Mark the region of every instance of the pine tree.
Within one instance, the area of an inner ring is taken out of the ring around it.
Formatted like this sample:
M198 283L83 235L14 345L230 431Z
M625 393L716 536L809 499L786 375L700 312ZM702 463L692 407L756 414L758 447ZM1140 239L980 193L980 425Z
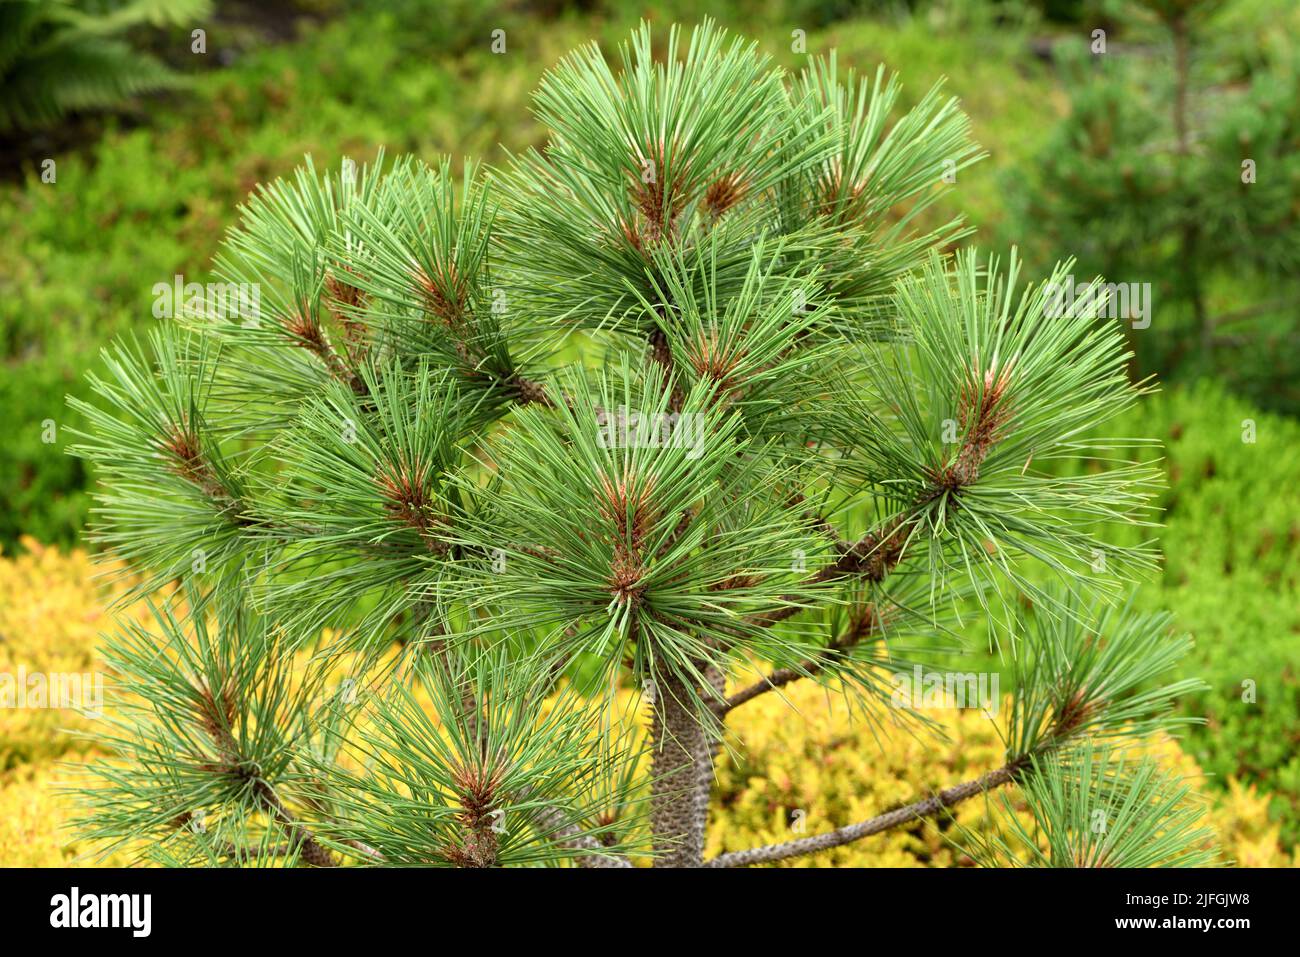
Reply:
M1295 53L1283 44L1251 44L1248 63L1237 62L1242 28L1225 19L1238 12L1218 0L1137 0L1122 5L1128 46L1112 45L1099 29L1089 45L1060 43L1059 62L1071 107L1028 169L1015 175L1012 205L1017 228L1039 231L1047 245L1069 242L1085 273L1100 272L1113 281L1149 284L1147 315L1130 324L1137 373L1215 374L1265 407L1294 410L1300 402L1296 381L1297 270L1300 265L1300 163L1294 145L1300 137L1300 77Z
M1044 283L1021 282L1019 261L948 249L968 231L924 212L979 154L959 105L936 88L902 111L895 77L841 71L832 54L791 78L750 45L706 24L655 49L644 25L618 52L616 70L593 45L546 74L535 100L551 141L495 170L403 158L319 174L309 165L251 197L215 265L227 296L193 295L176 322L109 350L79 452L102 478L96 534L135 574L125 597L150 601L154 623L126 622L106 645L119 695L99 741L111 754L79 789L84 837L166 863L439 865L738 866L783 860L945 814L956 803L1010 784L1023 789L1051 843L1024 863L1175 864L1212 860L1183 786L1122 755L1126 743L1180 723L1169 706L1198 682L1169 678L1189 641L1122 599L1129 583L1155 564L1150 545L1112 546L1108 526L1149 527L1157 469L1132 460L1141 441L1095 437L1149 387L1128 381L1123 333L1090 310L1048 310ZM923 702L898 697L910 646L953 634L956 609L987 614L1016 677L1003 768L860 822L704 861L711 790L730 712L799 680L843 692L882 733L926 733ZM996 864L1011 848L971 851Z

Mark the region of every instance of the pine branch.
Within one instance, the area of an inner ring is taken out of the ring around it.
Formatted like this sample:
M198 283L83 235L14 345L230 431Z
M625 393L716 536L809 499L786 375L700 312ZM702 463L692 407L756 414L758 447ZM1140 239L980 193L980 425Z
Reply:
M931 472L928 483L917 493L915 508L921 508L938 499L956 495L977 482L980 466L1002 434L1009 414L1001 403L1005 381L993 382L991 375L985 377L984 392L963 391L959 409L960 423L966 431L949 465ZM813 575L813 582L828 582L848 576L858 576L870 582L882 582L904 559L907 546L919 527L920 515L904 513L851 543L844 541L824 519L814 515L810 520L814 527L831 537L840 553L838 558ZM770 626L796 614L801 610L796 604L787 605L757 619Z
M988 867L1128 868L1147 867L1202 867L1223 864L1214 847L1214 832L1202 823L1207 810L1205 803L1193 800L1187 782L1165 769L1149 754L1135 758L1105 745L1083 745L1045 761L1035 758L1031 774L1025 774L1021 796L1023 809L1013 808L1006 795L992 805L1004 827L982 836L959 824L960 844L978 865ZM1032 826L1020 820L1027 808Z
M830 849L936 815L970 798L1014 781L1020 765L1005 765L980 777L946 789L930 797L884 813L867 820L832 831L787 842L720 855L704 863L706 867L741 867L774 862Z
M216 692L204 680L199 687L199 722L219 752L221 762L204 764L205 770L249 780L256 805L267 812L290 837L288 846L290 853L297 852L308 864L318 867L334 867L337 863L331 853L318 842L310 829L303 825L284 803L275 787L259 775L249 778L249 764L231 728L237 717L238 704L233 684L225 683Z
M266 781L259 779L255 782L254 791L259 802L291 837L290 846L301 855L302 859L312 866L321 867L333 867L338 865L332 853L319 843L311 830L299 821L285 805L273 787Z
M825 670L851 650L871 636L878 633L884 622L873 607L869 606L864 610L854 615L848 628L815 657L807 658L797 666L777 669L761 680L735 693L714 705L717 714L721 717L743 704L767 692L778 689L801 678L812 677Z
M1008 759L1001 768L923 799L864 821L819 835L750 850L727 853L708 862L706 866L725 867L774 862L839 846L936 814L975 795L1053 767L1047 759L1086 736L1097 738L1130 738L1187 722L1168 713L1171 699L1198 686L1199 682L1178 681L1152 687L1154 678L1167 676L1189 646L1186 640L1168 635L1162 616L1138 616L1126 610L1106 613L1096 624L1096 631L1079 623L1077 618L1040 613L1023 621L1028 645L1016 660L1018 690L1004 735Z

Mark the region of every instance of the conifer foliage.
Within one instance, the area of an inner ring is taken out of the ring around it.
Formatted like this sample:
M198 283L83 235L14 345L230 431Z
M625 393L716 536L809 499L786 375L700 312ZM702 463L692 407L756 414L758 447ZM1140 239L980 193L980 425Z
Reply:
M1085 308L1062 315L1045 307L1048 277L1026 282L1015 258L951 250L966 230L931 210L954 174L981 158L958 104L935 88L902 110L899 83L882 69L863 79L822 57L790 77L756 48L707 24L690 31L639 29L609 62L595 46L577 51L544 76L535 103L551 141L498 169L406 158L320 173L311 166L251 196L215 265L222 281L260 288L258 314L231 316L200 302L147 338L112 348L79 448L103 478L96 534L131 563L157 611L154 628L128 627L108 640L119 696L101 739L112 753L81 790L85 836L169 864L739 866L787 859L944 814L952 804L1006 785L1023 787L1050 842L971 850L978 860L1121 865L1204 861L1195 814L1179 810L1186 789L1122 758L1124 741L1172 724L1170 701L1196 684L1167 679L1187 642L1121 601L1128 583L1154 564L1151 550L1108 545L1106 524L1147 525L1157 471L1130 461L1135 440L1092 438L1145 391L1128 380L1122 331ZM1016 674L1003 768L859 822L824 822L808 836L704 859L715 762L728 759L727 714L799 680L846 693L882 733L926 733L924 709L897 702L895 676L913 671L908 645L946 634L955 607L986 609Z

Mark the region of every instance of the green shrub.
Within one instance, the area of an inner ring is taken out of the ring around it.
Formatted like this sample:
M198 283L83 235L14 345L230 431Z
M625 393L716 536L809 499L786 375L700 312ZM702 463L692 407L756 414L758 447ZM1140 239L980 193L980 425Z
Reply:
M1128 338L1137 374L1190 381L1205 375L1217 376L1262 407L1296 413L1300 408L1294 340L1300 300L1300 160L1294 146L1300 137L1300 54L1293 37L1294 15L1258 4L1226 4L1216 0L1142 1L1118 6L1123 31L1093 42L1083 30L1052 48L1070 108L1032 159L1004 176L1013 237L1030 244L1030 262L1053 262L1064 248L1078 256L1075 278L1082 283L1099 274L1113 282L1145 285L1149 330L1138 325Z
M1300 840L1300 754L1295 733L1300 724L1300 556L1300 424L1289 418L1261 413L1208 382L1190 390L1173 392L1147 404L1141 423L1132 416L1133 428L1165 439L1170 479L1160 540L1165 562L1160 589L1143 591L1144 600L1172 609L1178 626L1192 633L1197 644L1182 666L1184 674L1202 677L1211 687L1184 700L1183 709L1206 717L1208 724L1191 732L1191 750L1207 772L1257 782L1274 793L1272 813L1283 823L1283 839L1290 845ZM1242 441L1247 422L1254 423L1255 442Z

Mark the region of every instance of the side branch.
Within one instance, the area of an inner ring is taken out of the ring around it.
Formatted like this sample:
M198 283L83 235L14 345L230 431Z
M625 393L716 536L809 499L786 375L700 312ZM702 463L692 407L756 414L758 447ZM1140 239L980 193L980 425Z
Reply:
M862 612L854 617L849 627L816 656L806 659L796 667L778 668L760 680L714 705L715 712L721 717L737 707L756 697L802 678L812 676L824 670L848 651L876 632L884 622L873 606L868 605Z
M541 821L542 826L552 831L552 836L559 845L567 849L587 852L576 858L577 865L586 868L629 868L633 866L627 858L621 855L611 853L593 835L581 833L577 825L570 823L563 823L563 816L557 809L549 809L543 813Z
M930 817L969 798L1011 782L1019 769L1019 763L1012 763L973 780L951 787L923 800L887 812L870 819L825 833L778 844L723 854L706 862L705 867L741 867L774 862L838 847L910 822Z
M313 867L336 867L337 863L333 854L320 844L311 830L306 827L287 809L274 789L268 782L258 779L253 788L260 805L270 813L290 837L290 845L300 851L301 859Z
M318 842L314 833L289 810L272 784L259 776L249 773L238 743L230 728L235 718L236 701L231 685L225 683L215 696L206 681L200 680L196 686L199 696L199 722L218 750L220 761L204 763L203 768L222 774L228 774L250 782L253 796L258 807L269 814L289 837L289 846L300 852L303 861L315 867L333 867L338 865L332 853Z
M868 533L856 542L837 542L839 557L818 571L811 580L816 583L827 582L850 576L857 576L865 580L880 583L900 564L914 523L899 517L877 531ZM751 616L749 623L762 627L769 627L789 618L804 610L805 606L791 599L789 603L771 611Z
M965 387L959 397L958 420L968 432L950 463L931 473L929 486L917 497L917 504L922 505L944 494L953 494L976 483L983 463L994 445L1004 436L1013 412L1004 402L1010 374L1005 368L999 376L992 370L983 373L983 388ZM887 578L903 559L905 550L917 526L919 514L905 514L892 519L854 542L842 540L829 523L814 513L805 516L812 526L834 541L839 557L816 573L811 581L819 583L852 576L878 583ZM766 627L791 617L804 609L791 601L777 610L751 618L751 623ZM803 496L798 494L790 504L803 505Z

